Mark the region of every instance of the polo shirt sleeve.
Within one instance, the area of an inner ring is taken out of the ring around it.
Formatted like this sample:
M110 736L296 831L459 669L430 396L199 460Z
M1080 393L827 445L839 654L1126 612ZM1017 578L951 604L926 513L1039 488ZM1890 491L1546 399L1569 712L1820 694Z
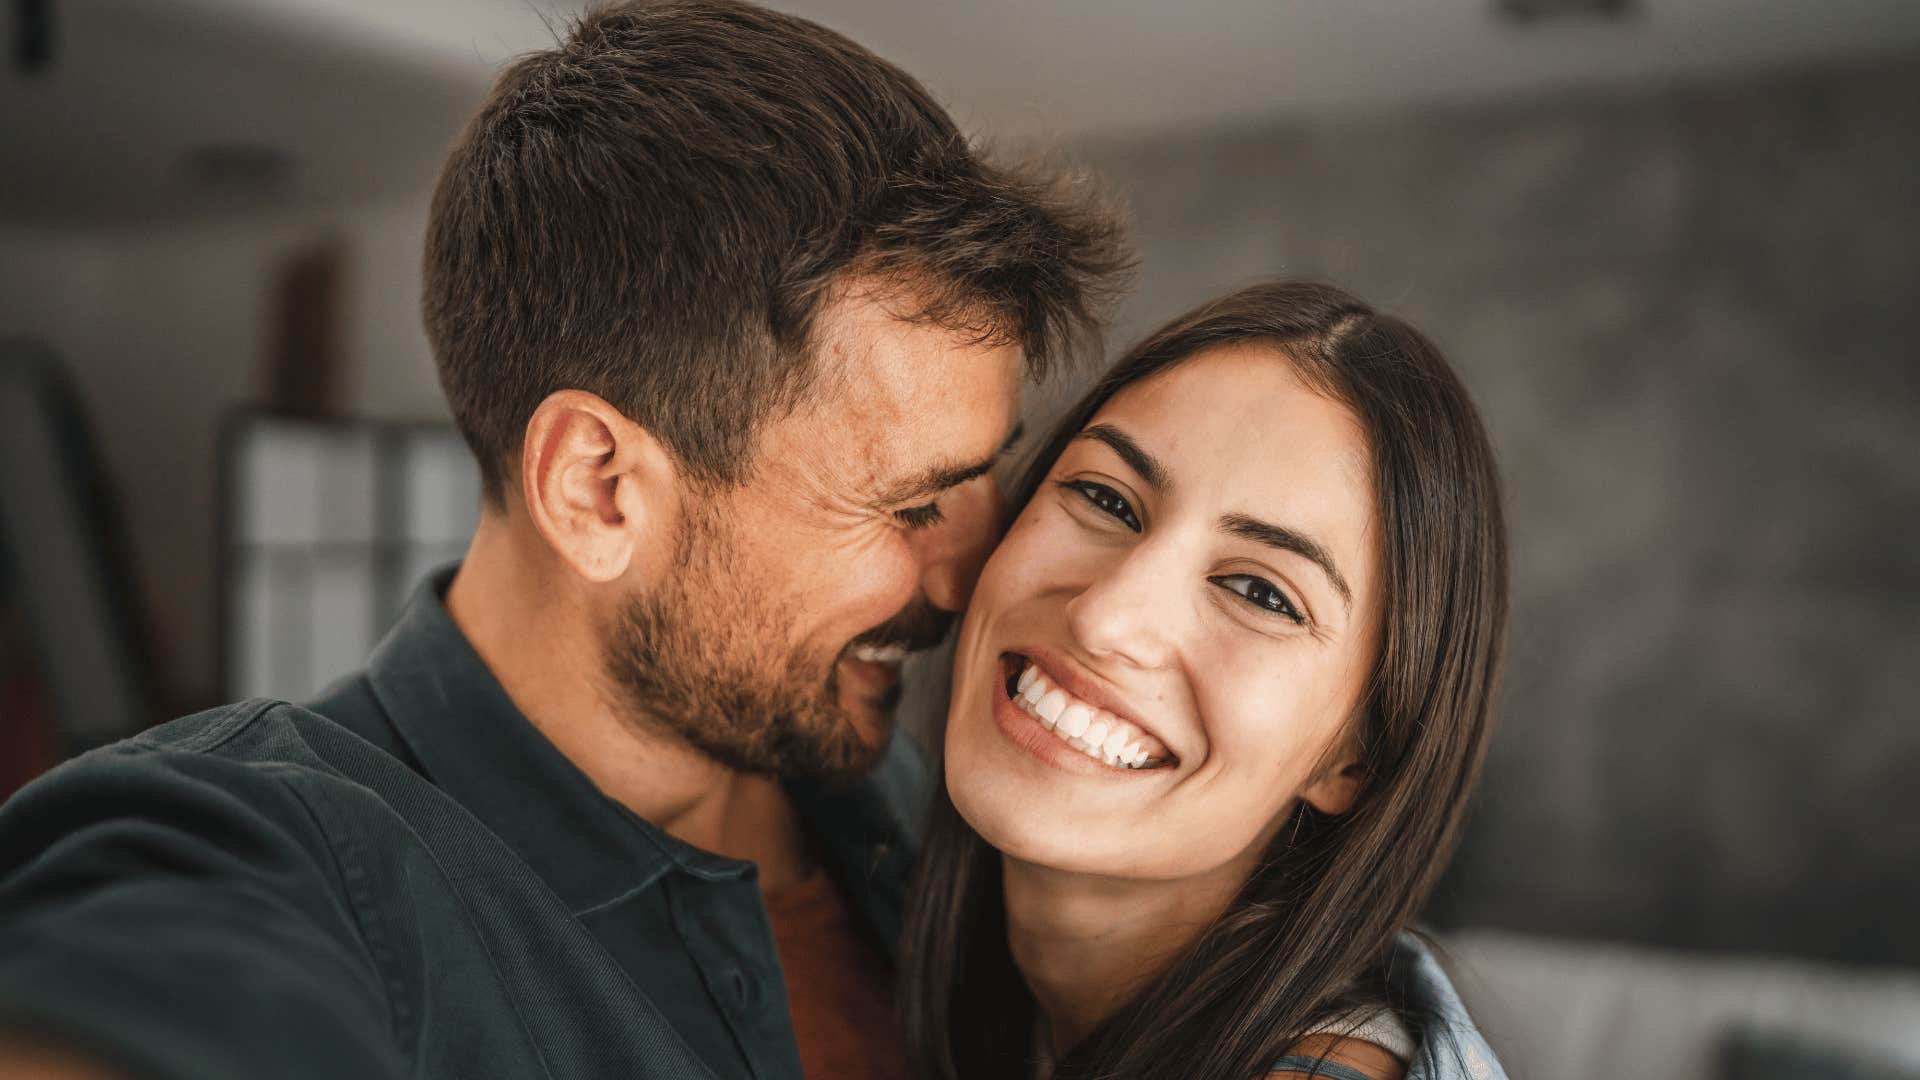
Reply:
M87 755L38 780L0 808L0 1024L48 1038L140 1078L389 1077L407 1072L390 1021L383 981L360 938L325 837L285 765L238 761L197 752L137 748L137 742Z

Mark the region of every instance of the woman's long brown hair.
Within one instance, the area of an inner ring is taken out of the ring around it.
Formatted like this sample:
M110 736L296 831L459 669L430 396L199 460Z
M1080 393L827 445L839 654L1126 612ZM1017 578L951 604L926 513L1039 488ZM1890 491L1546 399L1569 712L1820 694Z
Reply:
M1394 938L1420 910L1451 853L1485 751L1507 612L1506 546L1496 466L1484 428L1464 388L1434 345L1416 330L1330 285L1279 281L1246 288L1179 317L1130 350L1058 424L1026 473L1019 502L1030 498L1066 445L1117 391L1218 345L1265 342L1314 389L1349 406L1361 421L1370 445L1380 527L1385 595L1381 649L1358 717L1367 780L1353 810L1340 817L1323 816L1302 802L1236 900L1193 944L1057 1063L1054 1077L1167 1080L1259 1078L1307 1032L1357 1006L1388 1003L1381 968ZM959 816L943 786L933 812L904 934L902 1010L916 1069L929 1080L1030 1076L1035 1003L1008 955L999 855Z

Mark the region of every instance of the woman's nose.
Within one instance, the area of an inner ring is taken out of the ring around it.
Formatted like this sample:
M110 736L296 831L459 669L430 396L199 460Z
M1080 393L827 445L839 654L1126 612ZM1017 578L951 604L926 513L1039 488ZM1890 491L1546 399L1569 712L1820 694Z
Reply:
M1069 628L1079 645L1090 654L1149 669L1164 666L1170 659L1181 607L1171 586L1180 579L1177 571L1156 563L1155 554L1148 545L1135 545L1120 560L1105 567L1066 606Z

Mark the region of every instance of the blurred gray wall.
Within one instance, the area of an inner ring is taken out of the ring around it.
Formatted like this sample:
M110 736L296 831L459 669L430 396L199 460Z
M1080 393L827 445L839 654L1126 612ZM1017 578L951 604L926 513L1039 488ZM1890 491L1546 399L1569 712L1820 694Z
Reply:
M1437 921L1886 962L1920 962L1920 473L1920 55L1902 61L1709 87L1332 121L1094 147L1089 160L1132 201L1145 257L1141 288L1125 310L1116 345L1209 295L1269 274L1328 276L1435 335L1476 393L1503 458L1515 557L1510 663L1501 726L1471 831L1433 914Z

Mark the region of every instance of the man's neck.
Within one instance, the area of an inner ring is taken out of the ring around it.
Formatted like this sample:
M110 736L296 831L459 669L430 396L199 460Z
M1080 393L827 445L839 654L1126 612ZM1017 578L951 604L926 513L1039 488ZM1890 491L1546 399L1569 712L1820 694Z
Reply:
M723 766L669 734L651 729L620 704L605 676L602 646L578 585L556 570L545 576L530 568L542 565L537 553L515 550L525 542L505 521L484 521L444 598L450 617L522 714L608 797L679 840L715 854L757 863L762 888L774 889L805 876L809 868L805 834L796 810L778 779L744 774Z
M1135 994L1227 908L1238 886L1231 870L1214 880L1169 882L1128 880L1071 873L1003 856L1004 896L1011 956L1036 1000L1043 1029L1056 1060Z

